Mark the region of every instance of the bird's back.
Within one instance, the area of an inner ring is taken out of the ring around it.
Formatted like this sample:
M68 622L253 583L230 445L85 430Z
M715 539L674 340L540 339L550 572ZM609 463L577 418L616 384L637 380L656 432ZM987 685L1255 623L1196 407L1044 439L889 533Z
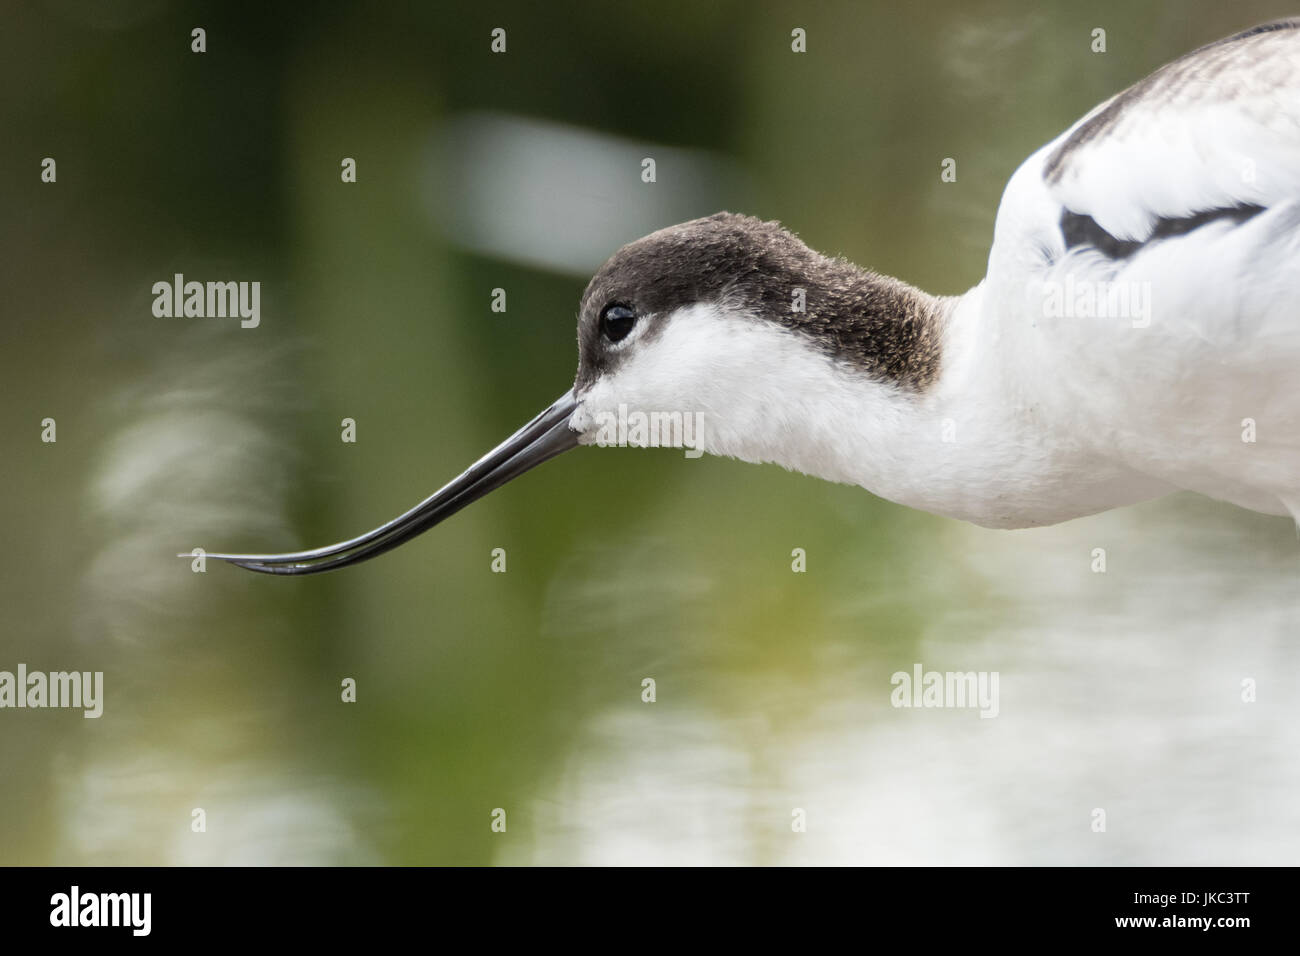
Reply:
M1300 19L1265 25L1183 56L1097 108L1027 161L1013 178L1002 201L984 296L983 334L999 342L1006 369L1033 369L1045 407L1033 411L1081 442L1093 442L1142 474L1262 512L1300 516L1300 122Z

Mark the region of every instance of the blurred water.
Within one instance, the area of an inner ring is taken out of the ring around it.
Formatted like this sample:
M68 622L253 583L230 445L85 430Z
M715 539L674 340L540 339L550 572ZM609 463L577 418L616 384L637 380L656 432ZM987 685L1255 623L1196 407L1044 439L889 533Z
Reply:
M727 702L679 696L666 681L655 704L610 707L592 716L533 813L538 823L532 842L502 854L502 862L609 864L634 860L682 864L1286 864L1300 851L1299 771L1292 756L1300 742L1296 634L1300 552L1290 523L1250 516L1187 496L1048 529L1006 534L952 525L931 540L930 580L923 583L930 619L913 655L885 654L869 640L807 643L812 670L794 686L781 673L728 677ZM928 669L1001 672L1001 713L984 721L975 711L893 709L889 674L911 670L913 656ZM824 593L846 616L870 619L870 601ZM971 579L992 603L973 607L963 599L961 578ZM807 833L791 832L793 809L807 811ZM1107 572L1091 571L1096 547L1107 549ZM1106 810L1106 832L1091 831L1093 808ZM1258 701L1242 702L1244 679L1258 682Z

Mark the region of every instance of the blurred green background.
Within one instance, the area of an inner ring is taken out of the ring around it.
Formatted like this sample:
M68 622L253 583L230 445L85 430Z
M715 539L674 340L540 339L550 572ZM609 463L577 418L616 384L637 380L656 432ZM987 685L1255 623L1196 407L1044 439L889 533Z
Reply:
M987 533L785 471L662 451L580 449L521 479L399 551L341 573L282 581L172 557L194 547L279 551L349 538L407 509L567 389L576 363L573 320L587 274L619 244L672 222L729 208L783 221L813 246L948 295L981 279L999 196L1016 165L1094 105L1187 49L1287 12L1285 3L543 3L243 4L60 0L5 7L0 42L4 552L0 560L0 669L104 670L106 712L0 711L0 863L1294 863L1296 859L1295 531L1287 523L1184 497L1035 532ZM1001 672L1001 717L891 709L889 675L912 667ZM260 280L262 323L153 317L151 285L179 271L196 280ZM638 156L661 156L656 184L641 183ZM1238 696L1246 676L1267 690L1249 707ZM1092 548L1111 554L1107 575L1090 573ZM1106 835L1088 828L1096 806L1113 820ZM40 182L41 158L57 159L57 183ZM507 549L508 573L491 573L491 549ZM357 159L358 182L340 182L342 158ZM807 550L808 572L791 573L791 549ZM807 30L807 53L790 52L792 28ZM342 678L357 680L357 703L340 702ZM340 442L342 418L356 419L358 442ZM57 444L39 440L44 417L57 420ZM957 182L939 181L943 158L957 159ZM508 31L505 54L489 51L494 27ZM808 833L791 833L793 808L807 811ZM192 28L206 29L207 52L190 52ZM1107 30L1107 52L1091 52L1093 27ZM507 290L507 312L490 311L492 289ZM493 808L506 809L507 832L491 832ZM657 681L657 702L640 699L645 677Z

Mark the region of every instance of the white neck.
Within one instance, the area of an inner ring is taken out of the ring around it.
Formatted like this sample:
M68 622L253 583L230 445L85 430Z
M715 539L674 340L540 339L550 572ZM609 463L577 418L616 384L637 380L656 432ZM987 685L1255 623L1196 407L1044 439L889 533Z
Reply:
M752 462L768 462L833 481L860 485L880 496L913 507L993 527L1022 527L1048 524L1153 497L1167 489L1116 465L1064 422L1043 419L1032 376L1026 374L1027 344L1008 340L985 310L983 285L960 297L936 302L943 329L941 371L938 380L919 393L881 383L859 370L833 361L801 335L759 318L736 314L714 304L697 304L665 318L653 339L640 343L623 368L596 382L583 396L572 426L590 433L593 417L623 404L632 409L703 414L703 450Z

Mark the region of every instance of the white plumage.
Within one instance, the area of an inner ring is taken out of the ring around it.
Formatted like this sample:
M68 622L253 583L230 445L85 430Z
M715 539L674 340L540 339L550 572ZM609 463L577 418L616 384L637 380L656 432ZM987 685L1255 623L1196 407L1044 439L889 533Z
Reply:
M597 381L585 394L573 424L581 433L594 415L620 401L634 407L686 407L706 415L706 450L860 485L890 500L991 527L1010 528L1050 524L1186 489L1269 514L1300 516L1300 34L1298 21L1271 25L1192 52L1103 104L1028 159L1012 177L1000 205L986 280L962 297L936 301L943 328L941 379L919 396L882 384L820 354L808 341L771 323L756 323L724 300L682 307L620 370ZM1092 222L1095 236L1122 249L1109 255L1087 240L1068 246L1062 217Z
M1269 514L1300 514L1300 32L1294 20L1230 38L1186 55L1099 107L1029 159L1010 181L1000 208L978 323L1012 345L1022 375L1029 370L1037 411L1022 407L1022 415L1046 418L1045 435L1072 436L1141 476ZM1042 318L1043 283L1116 283L1150 292L1149 324L1075 317L1066 321ZM1244 223L1221 220L1144 246L1125 259L1112 260L1086 246L1064 255L1060 218L1065 211L1086 215L1118 240L1149 240L1159 219L1174 220L1245 205L1263 207ZM1147 496L1146 481L1134 483L1134 497ZM965 335L967 349L981 345Z

